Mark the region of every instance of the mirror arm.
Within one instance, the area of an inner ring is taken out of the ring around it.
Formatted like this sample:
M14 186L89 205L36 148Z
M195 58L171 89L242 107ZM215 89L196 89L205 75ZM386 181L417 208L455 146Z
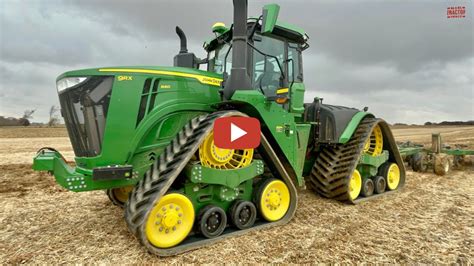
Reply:
M259 22L263 17L262 14L256 21L249 35L249 38L247 39L251 40L253 37L256 31L257 27L257 26Z

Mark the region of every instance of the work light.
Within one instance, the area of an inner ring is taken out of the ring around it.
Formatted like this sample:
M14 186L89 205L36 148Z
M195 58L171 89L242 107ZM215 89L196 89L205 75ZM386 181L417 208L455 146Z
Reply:
M57 87L58 93L64 91L64 90L72 87L77 85L81 83L88 78L84 77L66 77L68 78L59 79L61 80L57 81Z

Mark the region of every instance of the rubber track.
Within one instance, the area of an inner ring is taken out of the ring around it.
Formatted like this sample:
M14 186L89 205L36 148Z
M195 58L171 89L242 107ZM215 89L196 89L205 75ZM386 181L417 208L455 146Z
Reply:
M177 135L154 163L150 169L134 188L130 194L129 199L125 205L125 219L129 229L137 238L141 244L145 246L149 252L161 256L167 256L198 248L206 244L214 242L227 236L243 233L254 228L228 233L217 238L200 240L196 242L185 245L181 244L173 248L163 249L153 246L148 240L145 234L145 227L147 218L152 209L158 202L163 195L165 195L176 178L197 150L204 139L208 135L212 129L214 120L221 117L236 116L247 116L237 111L223 111L197 117L191 120ZM293 200L289 210L282 221L270 223L276 225L288 222L293 217L296 207L296 190L288 174L284 169L280 162L274 162L282 178L289 187L291 196ZM274 159L276 156L262 133L262 144L267 153L274 154ZM259 228L270 224L262 224Z
M349 183L351 175L356 167L363 150L365 144L375 126L380 123L385 131L389 130L384 121L380 119L372 118L365 118L359 125L351 138L347 143L331 146L323 146L317 155L316 153L316 159L310 174L308 178L310 182L308 182L310 187L319 194L324 197L352 203L360 202L360 198L351 201L349 194ZM403 180L399 187L403 186L404 182L405 172L402 164L400 165L401 159L397 149L393 147L393 135L387 133L383 140L389 140L389 152L394 153L396 156L392 156L399 165L401 169L401 173ZM369 199L374 197L372 197L362 199ZM379 195L388 193L388 192Z

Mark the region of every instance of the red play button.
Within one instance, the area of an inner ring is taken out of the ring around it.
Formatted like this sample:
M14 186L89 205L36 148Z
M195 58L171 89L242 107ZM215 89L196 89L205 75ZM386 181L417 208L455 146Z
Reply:
M246 149L255 148L259 146L260 142L260 124L258 119L250 117L225 117L223 118L218 118L214 123L214 143L218 148L227 149Z

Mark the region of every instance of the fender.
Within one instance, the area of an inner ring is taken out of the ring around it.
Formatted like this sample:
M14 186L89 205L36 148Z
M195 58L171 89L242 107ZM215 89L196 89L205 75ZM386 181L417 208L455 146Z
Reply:
M342 106L323 104L321 98L315 98L314 102L312 103L305 104L304 121L312 123L312 135L310 138L318 143L331 144L336 144L340 143L343 144L349 141L357 127L364 117L375 117L370 113L362 111L355 108L351 108Z
M339 138L339 143L345 144L352 136L354 132L357 128L359 124L362 119L368 116L371 117L375 117L370 113L361 111L357 113L352 117L352 118L345 128L345 129Z

